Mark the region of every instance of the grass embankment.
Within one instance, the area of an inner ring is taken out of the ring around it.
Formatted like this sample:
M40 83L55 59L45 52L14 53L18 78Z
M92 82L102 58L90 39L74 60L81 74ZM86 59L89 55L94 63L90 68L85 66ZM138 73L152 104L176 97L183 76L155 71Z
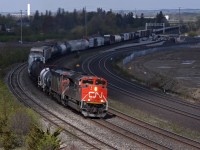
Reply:
M6 45L8 44L4 44L0 46L0 79L2 80L5 75L6 72L9 67L13 64L17 63L21 63L27 61L28 56L30 48L28 45L27 47L23 45L24 46L19 46L17 43L16 45L14 44Z
M18 102L17 102L7 87L4 82L4 78L6 73L9 69L7 68L11 68L13 64L23 62L27 60L28 55L30 47L22 46L20 46L3 44L1 45L0 46L0 148L2 147L5 149L13 149L17 147L20 147L25 145L25 139L26 137L29 133L30 129L33 124L39 124L38 117L33 111L27 108L26 108Z
M13 96L9 91L7 87L1 78L0 83L0 147L4 147L4 149L12 149L16 147L20 147L25 145L25 138L28 134L32 124L38 124L38 118L36 114L31 110L27 108L26 108L17 102Z
M118 110L136 118L143 121L153 125L167 130L178 134L195 140L200 141L200 133L196 131L193 131L189 129L187 129L176 124L156 117L152 115L146 113L140 110L137 110L132 108L126 104L110 99L109 98L109 103L110 107L112 107ZM133 75L128 73L129 72L120 65L121 63L122 58L118 58L112 65L114 69L115 69L117 73L122 75L125 77L133 79L144 85L145 85L145 81L142 80L137 78Z

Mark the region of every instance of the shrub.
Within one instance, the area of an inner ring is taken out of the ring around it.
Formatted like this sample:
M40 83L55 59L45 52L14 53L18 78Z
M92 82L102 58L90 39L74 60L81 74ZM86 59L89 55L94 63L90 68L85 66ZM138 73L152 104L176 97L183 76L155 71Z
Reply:
M59 129L55 130L52 134L50 131L50 128L47 128L46 132L42 130L42 129L35 125L34 125L31 130L27 138L27 146L28 150L57 150L59 149L61 144L61 140L58 137L61 131L61 129Z

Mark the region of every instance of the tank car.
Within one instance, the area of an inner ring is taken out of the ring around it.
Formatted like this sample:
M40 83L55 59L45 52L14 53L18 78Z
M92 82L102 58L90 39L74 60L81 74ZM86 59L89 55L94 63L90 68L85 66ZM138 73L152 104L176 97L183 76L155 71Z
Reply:
M37 80L37 78L41 70L43 69L44 65L43 61L44 57L39 53L35 53L31 52L28 57L28 74L33 78L31 79Z
M39 59L36 59L33 61L32 62L29 66L28 64L28 72L30 77L35 81L37 81L37 79L41 71L44 67L44 63Z
M42 70L41 71L38 77L38 87L41 87L44 92L48 93L50 89L49 89L51 85L51 73L49 68L45 68Z
M84 75L78 72L64 68L46 68L41 71L38 81L38 86L40 87L51 95L57 99L57 101L61 103L62 105L69 106L82 114L86 117L102 117L102 118L106 116L108 108L107 95L107 82L105 79L94 76L86 75Z
M70 45L71 51L70 49L71 52L83 50L88 49L89 45L89 42L85 39L80 39L78 40L74 40L68 41L68 44Z

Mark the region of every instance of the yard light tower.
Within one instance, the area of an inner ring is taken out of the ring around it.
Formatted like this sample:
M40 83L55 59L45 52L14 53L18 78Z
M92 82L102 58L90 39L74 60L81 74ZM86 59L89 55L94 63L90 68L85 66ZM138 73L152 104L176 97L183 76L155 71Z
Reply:
M85 11L84 10L85 13L85 37L87 37L87 16L86 5L84 9Z
M22 10L20 10L20 15L21 13L20 17L21 15L21 38L20 42L22 45L23 41L22 43L22 35L23 37L22 33L23 35L22 26Z
M27 15L29 18L30 14L30 3L28 3L27 6Z
M180 8L182 7L179 7L179 36L181 34L180 27L181 22L180 13Z

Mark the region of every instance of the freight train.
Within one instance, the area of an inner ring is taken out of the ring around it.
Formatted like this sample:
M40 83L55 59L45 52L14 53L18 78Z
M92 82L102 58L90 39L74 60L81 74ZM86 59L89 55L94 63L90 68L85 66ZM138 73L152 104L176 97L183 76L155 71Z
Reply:
M69 40L71 41L63 42L58 42L54 44L39 47L35 47L31 48L28 60L28 73L33 77L37 77L39 72L41 71L41 66L43 65L39 63L41 63L45 64L51 59L56 56L59 56L67 54L67 53L80 51L93 48L102 46L109 45L130 40L136 40L140 38L147 37L151 36L152 33L151 30L140 30L136 32L124 33L119 34L121 35L108 35L91 37L87 39Z
M64 68L59 68L56 67L52 68L45 68L41 71L39 76L38 79L38 87L40 87L43 91L47 93L53 97L60 103L65 106L69 106L82 114L86 117L98 117L102 118L106 116L108 108L107 95L107 82L105 79L94 76L89 75L85 75L79 72L76 72L72 70Z
M28 59L28 73L31 77L43 91L54 97L60 103L65 106L69 106L82 114L87 117L105 117L108 109L107 94L107 82L105 79L98 77L89 75L85 75L75 71L64 68L50 67L45 67L45 65L48 61L57 56L61 56L69 53L76 52L88 49L117 43L129 40L133 40L141 38L150 36L151 32L148 30L141 30L137 32L123 33L119 35L110 35L98 36L92 37L88 39L83 39L73 40L65 42L58 42L54 44L31 48L30 53Z

